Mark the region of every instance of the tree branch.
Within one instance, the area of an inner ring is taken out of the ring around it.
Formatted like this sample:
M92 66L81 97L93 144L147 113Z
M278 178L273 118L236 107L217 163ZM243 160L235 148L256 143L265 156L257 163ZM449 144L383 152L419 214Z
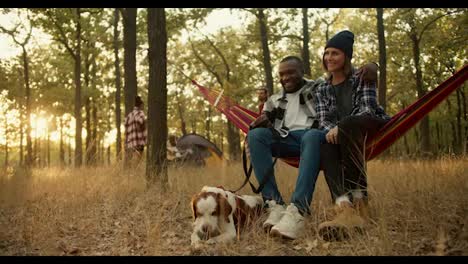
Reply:
M221 58L225 67L226 71L226 80L229 81L230 79L230 73L231 71L228 63L225 57L222 53L209 38L208 36L204 34L196 27L196 28L205 38L210 45Z
M189 41L191 45L192 51L193 49L194 54L198 60L202 63L209 72L214 75L220 85L223 87L223 85L222 80L217 72L212 69L206 61L201 58L201 57L196 50L192 41L189 38Z
M61 37L55 39L64 45L67 50L73 58L74 60L75 58L76 61L77 57L75 53L71 47L69 45L67 41L67 38L64 32L62 27L59 25L54 16L47 8L46 13L46 15L50 18L58 31Z

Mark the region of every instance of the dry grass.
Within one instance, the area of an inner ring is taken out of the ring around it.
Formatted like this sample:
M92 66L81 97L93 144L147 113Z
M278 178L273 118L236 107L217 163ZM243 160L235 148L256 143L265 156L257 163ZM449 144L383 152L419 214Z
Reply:
M242 234L241 240L228 246L220 245L195 251L190 249L191 215L189 204L191 196L199 191L203 185L222 186L233 190L242 184L243 176L240 164L226 165L202 169L188 168L169 170L170 187L168 192L162 194L158 186L146 189L143 167L126 173L119 166L92 168L85 168L78 170L56 168L35 170L29 179L18 172L13 176L0 178L0 255L231 255L396 255L468 255L468 194L468 159L441 159L430 161L374 161L368 164L372 222L366 233L345 242L327 243L318 238L316 231L318 224L324 220L323 212L330 204L330 196L323 177L319 177L313 203L314 214L307 218L306 229L302 238L294 241L284 241L268 237L260 228L260 224ZM298 170L279 162L277 166L277 181L285 199L289 200ZM250 194L250 188L246 185L240 193Z

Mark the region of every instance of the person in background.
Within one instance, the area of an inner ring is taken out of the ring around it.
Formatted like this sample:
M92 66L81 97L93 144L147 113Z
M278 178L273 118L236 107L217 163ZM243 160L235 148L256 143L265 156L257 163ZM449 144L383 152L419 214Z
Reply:
M376 80L372 81L367 80L351 64L353 52L354 34L346 30L337 34L328 41L325 47L322 60L322 65L329 75L328 79L318 86L314 98L319 121L319 128L326 133L326 143L321 146L321 159L326 181L330 190L332 198L335 204L331 215L327 216L327 220L319 225L319 235L325 240L339 240L349 237L352 230L363 230L368 217L367 202L368 202L365 154L366 139L371 139L390 118L378 104L376 96ZM378 65L374 65L375 71Z
M130 167L140 162L143 156L144 149L146 145L147 141L146 118L145 114L143 110L144 104L140 96L136 96L134 109L127 115L124 122L125 126L125 150L127 154L127 160L130 164Z
M268 94L268 90L265 88L267 87L259 87L261 88L257 88L256 91L258 102L259 113L261 113L263 109L264 105L267 100L269 95Z

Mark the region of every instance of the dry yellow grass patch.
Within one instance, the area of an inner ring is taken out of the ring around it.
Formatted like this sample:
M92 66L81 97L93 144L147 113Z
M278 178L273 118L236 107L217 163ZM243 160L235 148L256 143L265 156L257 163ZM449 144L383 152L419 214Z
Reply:
M228 189L236 189L244 180L241 163L205 168L170 168L169 173L170 188L164 194L157 185L147 189L142 167L128 172L121 170L119 166L75 169L63 169L55 168L34 170L31 176L27 177L18 172L12 176L3 175L0 179L0 255L232 255L410 255L468 255L468 249L468 159L460 159L443 159L427 161L373 161L368 164L369 188L372 222L366 233L345 242L326 243L318 238L316 231L318 224L325 219L323 213L330 204L330 195L322 175L318 179L312 206L314 212L307 220L304 235L295 241L284 241L268 237L258 225L242 234L240 240L230 245L219 245L195 251L190 248L190 239L192 218L189 203L192 195L199 192L203 185L217 186L221 185ZM278 161L277 168L277 181L284 200L290 199L298 170ZM251 189L247 186L241 190L240 194L251 194Z

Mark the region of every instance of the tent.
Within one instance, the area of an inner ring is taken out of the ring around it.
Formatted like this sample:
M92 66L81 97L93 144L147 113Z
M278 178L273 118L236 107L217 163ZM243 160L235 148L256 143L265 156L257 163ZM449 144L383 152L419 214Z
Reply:
M193 134L188 134L181 137L177 140L176 147L178 153L173 160L178 163L184 164L188 164L198 166L212 165L221 163L223 159L223 154L221 150L213 143L204 137L198 134L192 133Z

